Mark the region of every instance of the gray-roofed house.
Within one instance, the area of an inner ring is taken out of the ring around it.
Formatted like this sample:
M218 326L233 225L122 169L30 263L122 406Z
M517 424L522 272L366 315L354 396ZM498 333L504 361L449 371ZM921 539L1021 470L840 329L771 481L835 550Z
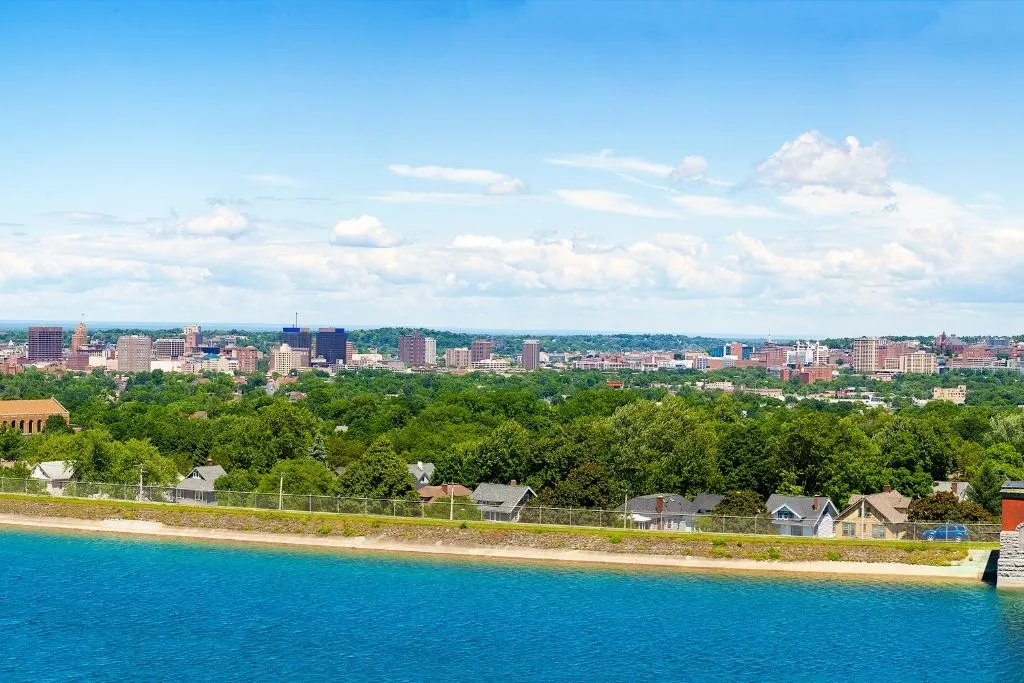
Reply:
M624 506L619 506L616 511L621 512L625 509L635 529L655 530L692 531L695 517L711 513L723 497L716 494L700 494L692 501L679 494L660 493L641 496L629 499Z
M217 479L226 474L225 470L219 465L206 465L193 468L186 477L179 481L175 489L175 501L181 503L216 504L216 496L214 492L214 483Z
M945 492L954 494L960 503L966 501L972 488L970 482L942 481L933 481L932 488L932 494Z
M428 485L435 469L434 463L417 462L408 464L408 469L414 480L417 488Z
M508 485L500 484L480 483L469 497L475 503L485 519L489 521L501 521L514 522L518 521L523 507L536 495L530 487L517 485L514 481Z
M47 492L52 495L62 495L65 486L73 479L73 469L71 461L48 461L41 462L34 466L30 474L31 478L46 482Z
M816 496L786 496L774 494L768 498L766 506L771 516L772 522L778 529L779 535L798 536L813 536L821 538L834 538L834 522L838 514L835 506L828 497Z
M881 493L867 494L852 494L847 507L840 512L835 521L835 530L843 537L885 539L899 539L904 537L907 529L908 513L911 498L903 495L886 485Z

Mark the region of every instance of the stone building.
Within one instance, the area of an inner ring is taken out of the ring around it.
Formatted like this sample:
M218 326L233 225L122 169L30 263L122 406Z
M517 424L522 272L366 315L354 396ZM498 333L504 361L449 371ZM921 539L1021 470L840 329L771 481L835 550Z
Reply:
M1000 535L1000 547L997 571L997 588L1002 589L1012 588L1024 589L1024 481L1006 481L1002 488L1002 523Z
M66 423L70 423L69 412L55 399L26 400L0 400L0 424L20 430L24 435L42 433L48 418L54 415L59 415Z

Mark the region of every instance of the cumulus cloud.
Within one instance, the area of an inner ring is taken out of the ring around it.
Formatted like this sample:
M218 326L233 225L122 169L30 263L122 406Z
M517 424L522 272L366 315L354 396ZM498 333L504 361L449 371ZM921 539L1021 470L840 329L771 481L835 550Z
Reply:
M675 213L654 208L638 203L629 195L620 193L590 189L557 189L552 192L558 198L569 205L588 210L652 218L674 218L679 217Z
M378 218L368 215L361 215L360 217L339 221L333 228L330 239L331 244L339 246L377 248L387 248L399 246L405 242L403 236L387 230Z
M865 147L856 137L848 136L841 145L831 141L814 129L784 144L756 168L756 182L762 186L783 190L794 190L808 186L816 186L844 193L853 193L874 197L886 197L890 195L889 171L891 155L887 146L882 142L877 141Z
M436 166L421 166L417 167L406 165L397 164L388 166L389 171L397 175L413 178L484 186L486 194L501 196L529 193L529 188L523 181L492 170L459 168Z
M676 195L671 198L672 202L678 205L688 213L707 216L731 219L756 218L777 218L781 215L766 207L755 205L735 203L726 198L713 196L695 195Z
M214 207L212 213L176 223L178 232L191 235L235 239L251 231L253 227L248 217L228 206L220 205Z
M258 183L282 187L299 187L299 182L295 179L286 175L270 173L257 173L244 175L244 179Z

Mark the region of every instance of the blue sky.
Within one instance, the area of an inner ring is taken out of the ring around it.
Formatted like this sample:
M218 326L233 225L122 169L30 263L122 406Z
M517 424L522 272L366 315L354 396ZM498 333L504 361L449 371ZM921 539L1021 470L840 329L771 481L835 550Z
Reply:
M309 324L813 334L1019 332L1024 226L1020 187L1024 7L1014 3L588 3L559 2L0 3L0 58L4 76L0 122L0 319L191 320L277 323L297 312Z

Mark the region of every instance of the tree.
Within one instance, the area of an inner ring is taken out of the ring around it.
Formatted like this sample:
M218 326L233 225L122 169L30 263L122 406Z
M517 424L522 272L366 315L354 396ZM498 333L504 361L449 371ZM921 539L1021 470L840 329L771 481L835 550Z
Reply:
M714 508L713 515L751 517L767 514L766 504L757 492L746 490L734 490L726 493L721 502Z
M413 479L405 462L398 457L390 440L386 437L378 437L364 453L352 465L347 468L341 479L341 487L348 496L385 499L416 499L416 493Z
M71 429L65 421L64 418L59 415L51 415L46 420L44 429L45 433L50 434L71 433Z
M942 492L912 501L908 509L908 517L912 521L958 522L989 522L994 519L993 514L976 503L970 501L961 503L955 494L948 492Z
M971 489L968 494L970 499L994 515L999 514L1001 509L1001 497L1000 492L1004 479L1000 474L997 465L991 461L985 461L970 481Z
M588 462L575 469L563 480L542 495L540 502L553 507L570 508L578 508L613 509L623 502L625 493L600 463Z
M308 456L320 463L326 465L328 456L327 448L322 434L317 434L308 451Z
M335 496L341 489L338 477L322 463L308 456L278 461L270 471L262 476L257 490L262 493L278 493L283 486L283 493L302 495Z

